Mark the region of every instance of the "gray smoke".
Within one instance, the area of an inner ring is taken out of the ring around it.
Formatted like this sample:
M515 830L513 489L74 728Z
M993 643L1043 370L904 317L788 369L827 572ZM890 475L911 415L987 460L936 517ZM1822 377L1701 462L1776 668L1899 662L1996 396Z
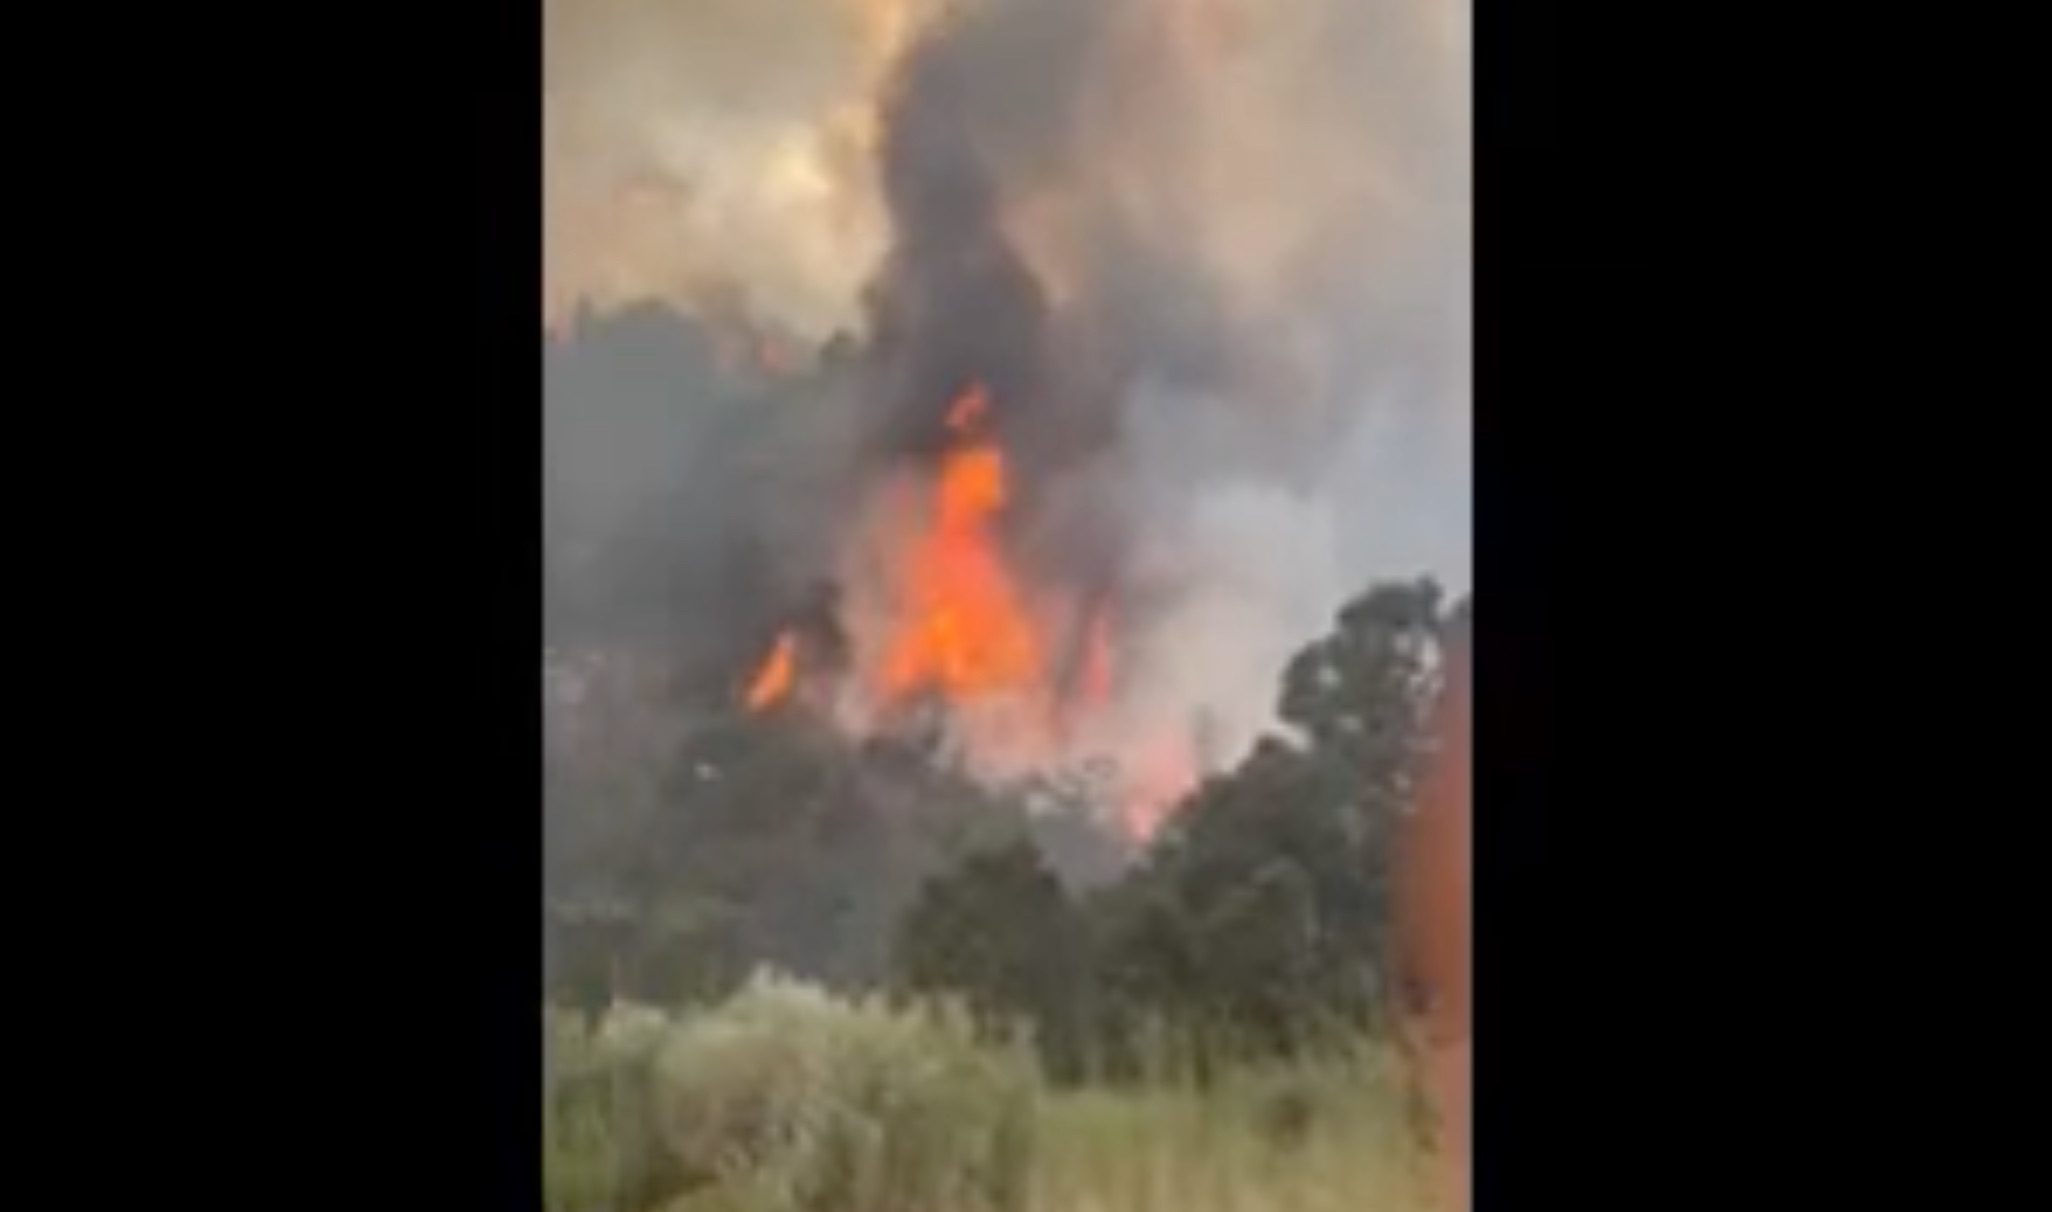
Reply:
M1172 709L1210 708L1243 740L1268 714L1274 672L1291 647L1323 628L1332 607L1371 575L1429 571L1465 583L1466 135L1460 51L1427 3L1192 4L1153 0L992 0L931 28L908 52L887 102L883 178L894 240L873 300L888 434L917 446L963 381L979 378L993 386L1005 447L1021 464L1017 538L1041 578L1091 594L1110 582L1140 674L1136 697Z
M980 0L923 25L879 79L871 160L836 180L837 195L873 189L883 229L845 357L793 379L723 369L700 320L653 312L589 326L550 345L550 579L554 619L703 637L707 668L743 659L834 561L878 468L930 460L947 404L972 380L990 386L998 435L1016 469L1010 538L1037 585L1115 600L1129 676L1124 698L1135 721L1208 710L1237 745L1269 717L1280 663L1368 579L1428 571L1458 590L1468 584L1468 150L1465 8L1448 0ZM776 48L787 39L845 85L863 73L817 46L847 5L818 5L816 25L744 21L714 5L722 61L755 62L811 115L833 107L792 84ZM589 175L590 146L606 146L610 171L631 173L639 143L607 139L603 113L628 112L637 131L661 127L660 115L632 109L585 55L586 69L554 83L558 106L586 120L578 148L552 152L550 169ZM692 272L725 265L744 291L774 240L701 206ZM640 29L637 80L694 26L688 4L608 7L606 29ZM840 269L796 292L789 264L750 303L815 338ZM552 254L558 281L578 282L574 240ZM676 82L641 95L689 111ZM697 305L669 285L651 281L642 295ZM807 304L778 315L774 299L801 294Z

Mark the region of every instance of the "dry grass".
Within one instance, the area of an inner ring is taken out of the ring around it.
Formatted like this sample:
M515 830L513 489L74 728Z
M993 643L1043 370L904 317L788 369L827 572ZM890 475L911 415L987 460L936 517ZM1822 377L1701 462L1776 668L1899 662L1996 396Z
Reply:
M1204 1088L1165 1076L1136 1086L1055 1089L1040 1079L1026 1055L976 1049L954 1028L786 985L764 987L707 1015L616 1017L596 1034L559 1026L552 1057L558 1094L548 1122L545 1187L551 1212L633 1212L664 1205L677 1212L1339 1212L1425 1212L1430 1158L1421 1147L1405 1075L1393 1053L1374 1045L1323 1063L1234 1070Z
M1138 1089L1044 1092L1039 1102L1030 1205L1034 1212L1415 1212L1429 1207L1425 1185L1429 1159L1419 1145L1397 1071L1370 1056L1346 1062L1231 1074L1207 1092L1166 1083Z

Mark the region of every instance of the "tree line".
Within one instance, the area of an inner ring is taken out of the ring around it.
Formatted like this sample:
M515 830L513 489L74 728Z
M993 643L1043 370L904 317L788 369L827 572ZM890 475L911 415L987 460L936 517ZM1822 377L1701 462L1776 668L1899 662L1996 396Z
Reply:
M1030 1028L1051 1076L1070 1080L1134 1074L1165 1048L1202 1065L1233 1054L1290 1055L1385 1025L1395 996L1389 941L1391 844L1424 756L1426 710L1437 690L1443 641L1468 602L1451 603L1432 580L1378 584L1343 606L1330 632L1301 648L1281 673L1277 713L1285 730L1261 739L1234 768L1206 779L1138 855L1098 825L1085 791L1051 784L991 790L943 766L913 740L852 744L814 720L715 715L697 726L633 787L639 810L620 810L621 774L575 769L556 775L549 942L550 988L556 1001L594 1008L617 996L668 1004L719 999L762 964L844 986L959 999L988 1032Z

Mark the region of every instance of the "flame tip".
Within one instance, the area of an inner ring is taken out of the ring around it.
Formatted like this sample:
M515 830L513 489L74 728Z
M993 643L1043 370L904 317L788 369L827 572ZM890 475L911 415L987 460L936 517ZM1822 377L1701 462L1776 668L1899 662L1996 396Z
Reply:
M751 680L745 696L745 705L751 713L758 713L774 706L788 696L795 680L796 636L789 627L780 631L769 653Z

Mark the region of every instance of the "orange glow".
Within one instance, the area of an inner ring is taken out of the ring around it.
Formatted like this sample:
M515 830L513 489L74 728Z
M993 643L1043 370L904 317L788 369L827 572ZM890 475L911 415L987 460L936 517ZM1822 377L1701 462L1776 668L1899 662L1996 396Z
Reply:
M1129 835L1137 840L1146 841L1177 807L1180 801L1197 784L1197 761L1191 746L1179 735L1167 734L1130 757L1130 767L1124 770L1125 782L1121 815Z
M900 576L900 617L885 651L880 688L887 701L931 690L955 701L1035 688L1043 681L1043 643L1024 606L991 524L1008 500L1006 464L1001 449L986 439L966 437L988 409L988 394L979 384L962 395L948 410L947 423L966 440L944 457L935 490L929 528L911 546Z
M853 709L864 727L887 726L894 707L931 698L945 710L947 736L973 770L1001 779L1111 757L1117 771L1105 805L1128 836L1144 842L1197 783L1200 769L1195 738L1178 727L1148 727L1122 702L1120 624L1109 602L1079 597L1069 586L1033 584L1012 561L998 526L1012 500L1014 467L988 429L996 401L986 386L970 386L937 414L948 440L931 478L895 478L879 496L858 566L872 596L855 616L860 694Z
M951 432L966 434L981 422L989 409L989 396L986 388L981 383L973 385L952 403L946 415L946 426Z
M795 678L795 637L788 629L779 634L772 649L751 681L745 700L747 708L752 712L759 712L772 706L788 696Z

